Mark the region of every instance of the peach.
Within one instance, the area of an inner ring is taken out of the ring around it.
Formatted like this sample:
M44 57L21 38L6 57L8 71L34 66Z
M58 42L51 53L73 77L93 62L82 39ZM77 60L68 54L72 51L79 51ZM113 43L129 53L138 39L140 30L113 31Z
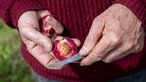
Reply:
M70 57L76 54L77 52L78 54L78 50L76 45L74 41L71 39L67 37L66 37L62 40L56 40L54 43L54 47L53 52L55 57L60 61Z
M49 16L47 16L49 15L45 16L39 20L40 26L40 32L48 36L52 36L55 32L53 28L49 23L48 20L49 20Z

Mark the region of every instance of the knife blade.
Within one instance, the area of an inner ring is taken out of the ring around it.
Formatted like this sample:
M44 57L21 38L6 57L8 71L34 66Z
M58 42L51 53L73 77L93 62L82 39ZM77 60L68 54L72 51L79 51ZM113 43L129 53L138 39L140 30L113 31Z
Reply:
M54 67L61 66L74 62L79 60L85 57L79 55L81 54L77 53L77 54L76 54L73 56L64 60L60 61L57 62L49 65L48 67Z

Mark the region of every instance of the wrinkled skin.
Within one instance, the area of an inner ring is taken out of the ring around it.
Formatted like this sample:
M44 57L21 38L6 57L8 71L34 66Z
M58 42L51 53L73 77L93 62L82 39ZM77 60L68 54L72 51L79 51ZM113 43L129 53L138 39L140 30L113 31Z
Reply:
M129 9L124 6L120 4L114 4L105 11L100 15L95 18L93 22L90 30L82 47L79 53L83 56L87 56L79 63L83 66L88 65L90 65L100 60L106 63L109 63L115 60L121 59L122 58L132 53L135 53L141 51L143 48L144 42L144 38L145 34L143 29L141 26L141 22Z
M47 68L50 69L58 70L63 68L64 66L49 68L48 67L49 64L57 62L57 61L52 55L52 51L53 43L52 43L53 41L59 39L57 40L64 38L60 36L57 36L55 39L51 37L50 38L39 32L40 28L39 27L39 19L47 15L51 16L50 17L50 20L48 21L51 25L55 31L56 34L61 34L63 31L63 27L56 19L52 17L50 13L46 10L41 10L39 11L28 11L22 14L18 21L18 27L20 35L20 36L22 40L26 45L28 52L32 55L43 65ZM76 44L78 46L80 45L80 41L77 39L72 39Z
M141 23L139 19L127 8L120 4L114 4L105 11L100 15L95 18L92 24L91 28L87 37L80 51L78 52L83 56L87 56L79 63L83 66L86 65L90 65L100 60L104 62L109 63L115 60L120 59L130 54L131 53L135 53L141 51L143 47L144 39L145 34L142 27L141 28ZM18 27L20 34L21 37L23 41L26 45L28 52L32 54L41 64L48 68L48 67L48 65L58 61L51 55L52 49L52 38L49 38L39 32L39 19L46 15L51 15L48 11L44 10L40 11L28 11L22 14L18 21ZM63 32L63 28L61 24L55 19L51 16L50 17L50 23L55 31L56 34L60 34ZM73 39L75 42L77 46L79 46L81 42L77 39ZM64 66L60 67L50 68L48 69L62 69L63 67ZM58 36L57 39L62 38L61 36Z

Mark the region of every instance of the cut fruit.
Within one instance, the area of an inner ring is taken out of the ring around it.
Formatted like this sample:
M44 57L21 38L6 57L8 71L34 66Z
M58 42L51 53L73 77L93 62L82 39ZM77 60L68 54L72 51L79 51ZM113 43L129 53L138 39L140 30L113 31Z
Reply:
M55 31L51 25L50 26L48 19L49 21L49 16L47 16L49 15L45 16L39 20L40 26L40 32L48 36L52 36L55 32Z
M62 40L58 40L54 42L54 47L53 52L55 57L60 61L70 57L76 54L77 52L78 54L78 50L76 45L74 41L71 39L67 37L66 37Z

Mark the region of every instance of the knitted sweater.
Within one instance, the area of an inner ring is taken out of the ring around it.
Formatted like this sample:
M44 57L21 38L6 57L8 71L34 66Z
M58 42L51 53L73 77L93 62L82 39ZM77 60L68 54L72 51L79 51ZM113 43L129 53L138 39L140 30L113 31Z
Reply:
M115 3L119 3L124 5L132 11L141 21L144 29L146 30L146 8L145 10L146 4L146 0L0 0L0 16L9 26L13 27L17 27L17 23L19 18L25 11L46 9L51 12L55 18L63 24L65 29L63 34L61 35L65 36L72 37L80 39L82 43L83 43L89 30L91 26L91 24L94 18L103 12L110 6ZM44 77L53 79L66 81L69 82L102 82L106 80L113 79L132 73L137 71L142 68L146 66L146 38L145 41L145 45L142 51L138 53L135 53L121 59L108 64L103 62L97 62L90 66L86 66L82 67L78 64L70 64L65 68L61 70L50 70L46 68L37 61L33 56L29 54L24 43L22 41L22 46L21 51L22 49L22 55L26 61L31 67L32 69L40 75Z

